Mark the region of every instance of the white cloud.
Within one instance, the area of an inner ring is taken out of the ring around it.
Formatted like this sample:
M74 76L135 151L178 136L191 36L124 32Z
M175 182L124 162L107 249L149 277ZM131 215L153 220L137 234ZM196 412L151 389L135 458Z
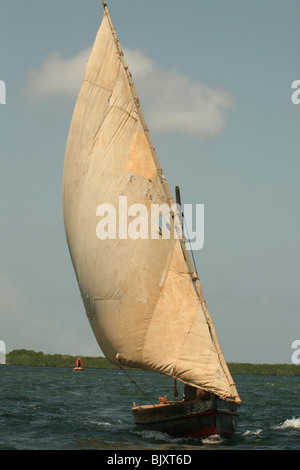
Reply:
M134 50L125 50L125 56L133 76L136 87L141 97L148 123L152 130L170 132L176 131L191 134L199 138L211 137L218 133L224 125L223 108L230 108L233 102L230 92L217 89L212 89L200 82L193 82L186 76L175 71L161 67L152 60L144 56L141 52Z
M26 91L29 95L34 96L77 96L84 74L84 72L91 49L90 47L82 51L81 51L75 56L69 59L64 59L60 53L53 53L46 58L42 64L39 70L31 70L28 75L28 85Z
M211 88L200 82L194 82L188 77L175 71L160 66L153 60L147 57L142 52L126 48L124 52L140 98L147 123L152 131L167 132L178 132L193 135L200 139L215 136L225 125L224 111L232 106L233 102L231 94L225 90ZM44 61L39 70L32 70L29 74L27 92L36 96L53 96L57 95L76 96L79 90L87 61L91 48L86 48L71 59L65 59L58 53L52 54Z

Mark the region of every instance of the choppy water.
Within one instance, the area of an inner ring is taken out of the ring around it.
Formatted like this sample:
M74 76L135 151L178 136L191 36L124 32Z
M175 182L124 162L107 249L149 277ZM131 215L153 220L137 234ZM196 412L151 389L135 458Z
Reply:
M39 450L89 449L102 450L138 450L177 451L186 452L196 450L300 450L300 377L284 377L239 375L234 377L240 395L243 402L236 435L229 439L206 440L199 441L189 438L177 439L158 432L137 430L132 420L131 409L133 400L138 404L147 403L141 394L122 372L116 371L88 369L83 372L74 372L70 369L58 368L18 367L0 366L0 449ZM173 399L172 393L173 381L167 377L131 370L130 375L149 395L156 403L158 395L167 395L169 399Z

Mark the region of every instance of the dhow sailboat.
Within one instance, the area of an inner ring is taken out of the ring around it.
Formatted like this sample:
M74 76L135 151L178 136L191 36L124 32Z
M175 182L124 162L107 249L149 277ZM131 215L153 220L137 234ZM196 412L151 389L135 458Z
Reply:
M184 235L176 238L176 209L179 200L174 201L166 179L163 173L142 112L136 90L107 7L107 2L103 0L104 15L90 55L70 126L65 155L63 178L63 209L66 235L70 253L88 320L101 349L106 357L121 369L129 367L166 375L185 384L185 397L181 400L175 395L173 402L161 397L157 403L132 406L134 422L141 428L161 431L176 436L189 436L200 438L211 435L230 436L236 429L240 398L222 353L201 287L200 281L185 243ZM170 208L170 237L162 236L161 231L150 232L130 237L124 228L124 217L128 216L127 225L133 220L132 213L124 213L124 207L146 208L150 212L157 205ZM107 230L111 221L113 235Z

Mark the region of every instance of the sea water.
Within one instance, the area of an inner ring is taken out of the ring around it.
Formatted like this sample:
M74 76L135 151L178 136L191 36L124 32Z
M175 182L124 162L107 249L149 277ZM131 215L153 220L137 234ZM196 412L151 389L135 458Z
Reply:
M27 367L6 366L2 365L0 369L0 450L83 450L140 451L144 450L168 452L178 451L185 455L196 450L300 450L300 377L287 377L248 375L235 375L234 379L242 401L236 434L233 438L223 439L217 436L201 440L186 438L175 438L159 432L138 430L133 421L131 411L132 403L140 404L148 404L147 399L122 371L112 370L86 369L80 372L65 368ZM130 378L136 382L151 401L157 402L159 396L165 396L173 400L173 380L167 377L149 372L129 371ZM180 397L183 391L178 385Z

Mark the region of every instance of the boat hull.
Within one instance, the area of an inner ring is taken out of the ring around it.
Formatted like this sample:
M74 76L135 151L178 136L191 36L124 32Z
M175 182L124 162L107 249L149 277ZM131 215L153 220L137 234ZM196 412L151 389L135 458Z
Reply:
M132 410L135 423L139 428L163 432L176 437L183 437L204 438L213 435L218 435L222 437L230 437L235 433L237 425L238 411L238 405L233 402L228 402L217 398L213 400L195 401L169 402L152 406L134 406Z

